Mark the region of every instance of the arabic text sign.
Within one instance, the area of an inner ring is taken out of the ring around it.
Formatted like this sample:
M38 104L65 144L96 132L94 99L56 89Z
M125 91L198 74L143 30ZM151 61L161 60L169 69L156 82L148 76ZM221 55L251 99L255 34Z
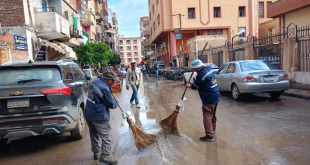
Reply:
M27 38L15 35L14 34L14 39L15 49L17 50L21 50L28 51L27 42Z

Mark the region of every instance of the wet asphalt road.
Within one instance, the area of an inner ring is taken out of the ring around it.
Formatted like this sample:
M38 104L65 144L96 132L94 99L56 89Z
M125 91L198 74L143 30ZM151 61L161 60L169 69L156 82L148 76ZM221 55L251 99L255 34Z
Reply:
M132 112L136 125L149 133L157 134L159 138L157 143L142 151L138 151L135 147L133 137L126 121L122 120L120 109L111 110L112 141L113 155L118 160L120 165L163 165L178 164L182 165L229 164L235 165L244 164L310 164L310 101L281 96L280 100L271 100L269 96L264 94L249 95L243 101L237 102L232 99L229 93L222 93L217 112L218 122L214 142L208 142L198 141L199 137L204 135L204 131L202 121L201 102L197 91L188 90L185 103L185 111L178 115L178 125L181 136L162 134L158 123L172 113L184 90L183 86L181 81L173 81L151 77L145 77L145 82L141 87L139 96L141 108L137 109L129 103L131 92L124 89L121 93L116 94L121 101L121 106L126 110ZM0 165L81 165L98 164L98 161L93 161L88 131L85 137L78 141L71 140L68 132L60 135L32 137L17 139L11 139L6 146L0 148Z

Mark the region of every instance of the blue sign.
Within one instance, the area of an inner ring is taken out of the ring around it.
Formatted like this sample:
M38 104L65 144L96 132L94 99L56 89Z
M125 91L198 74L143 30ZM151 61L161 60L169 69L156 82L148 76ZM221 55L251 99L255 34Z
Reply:
M28 51L27 42L27 38L15 35L14 34L14 39L15 49L17 50L21 50Z
M182 34L176 34L176 39L181 39L182 38Z
M37 55L36 59L39 60L46 60L46 58L45 47L41 47Z

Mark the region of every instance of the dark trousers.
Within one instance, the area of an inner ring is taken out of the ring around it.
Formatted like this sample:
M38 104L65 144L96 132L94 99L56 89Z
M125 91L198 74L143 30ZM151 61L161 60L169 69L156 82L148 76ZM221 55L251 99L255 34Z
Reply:
M89 127L90 136L91 142L91 149L92 151L97 153L100 152L105 155L110 155L111 151L111 143L110 134L111 130L110 123L108 122L96 122L88 120L86 120ZM100 142L102 143L100 147Z
M216 129L216 120L217 122L216 114L217 104L213 104L215 105L204 105L202 106L203 116L203 120L206 136L213 137L214 133L213 130Z

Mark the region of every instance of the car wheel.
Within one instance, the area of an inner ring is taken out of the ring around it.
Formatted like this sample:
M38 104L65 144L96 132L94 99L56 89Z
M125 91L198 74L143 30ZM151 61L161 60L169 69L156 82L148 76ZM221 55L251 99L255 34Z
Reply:
M269 92L269 93L271 97L271 98L276 99L278 99L282 94L282 92Z
M8 140L9 139L0 139L0 146L2 146L6 144Z
M70 131L71 137L77 140L82 139L84 135L85 127L85 120L83 111L81 107L79 109L79 114L76 127L72 130Z
M232 96L234 100L240 100L241 95L238 87L236 84L234 84L231 90L232 90Z

